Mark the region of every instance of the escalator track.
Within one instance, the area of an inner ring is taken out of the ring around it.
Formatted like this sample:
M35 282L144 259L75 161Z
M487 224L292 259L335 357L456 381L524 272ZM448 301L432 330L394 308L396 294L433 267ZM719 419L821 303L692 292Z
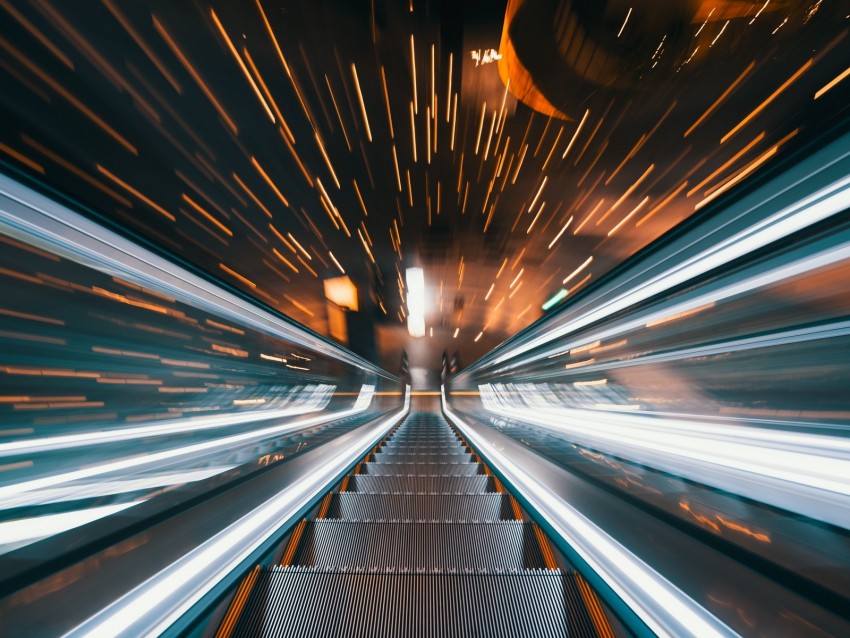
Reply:
M239 585L215 634L217 638L244 637L371 636L563 636L612 638L619 635L595 593L577 571L564 567L564 559L556 556L545 535L451 425L436 411L414 411L366 456L321 502L314 516L297 522L283 549L279 564L253 567Z

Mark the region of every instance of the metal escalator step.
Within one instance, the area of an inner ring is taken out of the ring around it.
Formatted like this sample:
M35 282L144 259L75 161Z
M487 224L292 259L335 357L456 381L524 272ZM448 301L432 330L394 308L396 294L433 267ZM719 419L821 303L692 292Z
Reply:
M496 493L488 493L472 495L394 494L374 494L351 492L333 494L325 519L420 521L492 521L513 519L513 513L507 496Z
M431 456L435 455L452 454L458 455L471 454L471 450L460 444L433 446L415 446L411 445L399 446L389 444L381 449L380 454L399 454Z
M347 491L381 494L409 494L414 493L437 494L477 494L497 491L493 477L483 475L454 477L450 476L430 476L426 477L406 476L389 476L355 475L350 478Z
M528 569L546 569L546 564L532 524L519 521L452 523L367 522L338 520L314 520L308 522L291 564L355 571L477 571L498 572Z
M386 452L382 451L374 455L374 462L387 462L406 463L429 462L471 462L471 454L467 452L456 451L444 449L439 451L420 452L396 451Z
M418 476L472 476L484 474L482 467L476 463L366 463L361 468L360 475L381 476L397 476L401 475Z
M269 568L263 571L234 633L235 637L292 638L299 637L408 638L478 636L533 638L563 637L570 635L564 601L563 575L558 572L532 572L517 574L427 574L345 573L321 571L308 568Z

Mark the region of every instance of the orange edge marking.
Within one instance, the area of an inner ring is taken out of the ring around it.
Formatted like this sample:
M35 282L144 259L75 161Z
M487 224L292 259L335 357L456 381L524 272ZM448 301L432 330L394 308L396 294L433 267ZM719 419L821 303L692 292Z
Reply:
M600 602L596 593L578 572L574 572L574 576L580 592L595 628L600 638L616 638L613 630L603 610Z
M306 526L307 520L303 518L295 527L291 535L283 558L281 562L281 566L289 566L294 558L294 555L300 542L300 539Z
M215 638L229 638L233 631L256 581L261 568L258 564L243 580L238 589L218 630L215 635Z
M534 531L543 556L546 567L549 570L557 570L558 568L550 544L543 531L536 523L533 523Z
M318 513L317 516L318 519L322 519L326 518L329 509L333 494L333 492L328 492L326 496L323 500Z
M523 514L520 506L516 498L511 495L509 495L511 506L516 520L523 520Z
M348 491L348 484L350 479L350 475L346 475L341 482L339 491L344 492Z

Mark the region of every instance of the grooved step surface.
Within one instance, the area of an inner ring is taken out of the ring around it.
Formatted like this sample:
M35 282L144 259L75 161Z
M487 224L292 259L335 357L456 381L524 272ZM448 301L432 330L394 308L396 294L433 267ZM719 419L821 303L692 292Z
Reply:
M414 464L400 463L367 463L361 468L361 475L378 476L434 476L438 475L447 476L470 476L483 475L483 471L478 464L468 463L418 463Z
M347 492L333 495L327 514L325 519L343 519L355 521L369 520L378 521L493 521L514 518L507 496L495 493L472 495L391 494L372 494Z
M495 485L491 477L481 475L452 477L454 476L373 476L368 474L351 476L348 486L348 491L384 494L411 493L440 494L475 494L489 492L495 492Z
M497 572L527 569L542 569L546 566L531 524L518 521L503 521L483 523L434 523L362 522L331 520L309 521L293 561L294 565L330 567L342 570L407 571L488 571Z
M241 637L363 637L464 637L469 636L542 638L570 636L565 602L564 575L559 572L530 572L519 574L363 574L331 572L292 567L267 569L263 571L233 635Z

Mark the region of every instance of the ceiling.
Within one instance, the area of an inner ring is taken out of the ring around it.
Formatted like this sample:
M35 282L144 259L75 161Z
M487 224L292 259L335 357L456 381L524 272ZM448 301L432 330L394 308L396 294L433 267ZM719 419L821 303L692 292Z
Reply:
M346 273L360 289L361 309L383 333L381 360L393 360L404 341L403 271L412 265L425 268L427 330L438 349L459 349L466 363L540 317L544 302L563 289L562 303L691 215L702 215L850 119L848 11L836 2L666 0L634 6L626 0L512 0L508 2L395 0L153 2L0 0L0 160L70 195L103 215L326 335L327 305L320 280Z

